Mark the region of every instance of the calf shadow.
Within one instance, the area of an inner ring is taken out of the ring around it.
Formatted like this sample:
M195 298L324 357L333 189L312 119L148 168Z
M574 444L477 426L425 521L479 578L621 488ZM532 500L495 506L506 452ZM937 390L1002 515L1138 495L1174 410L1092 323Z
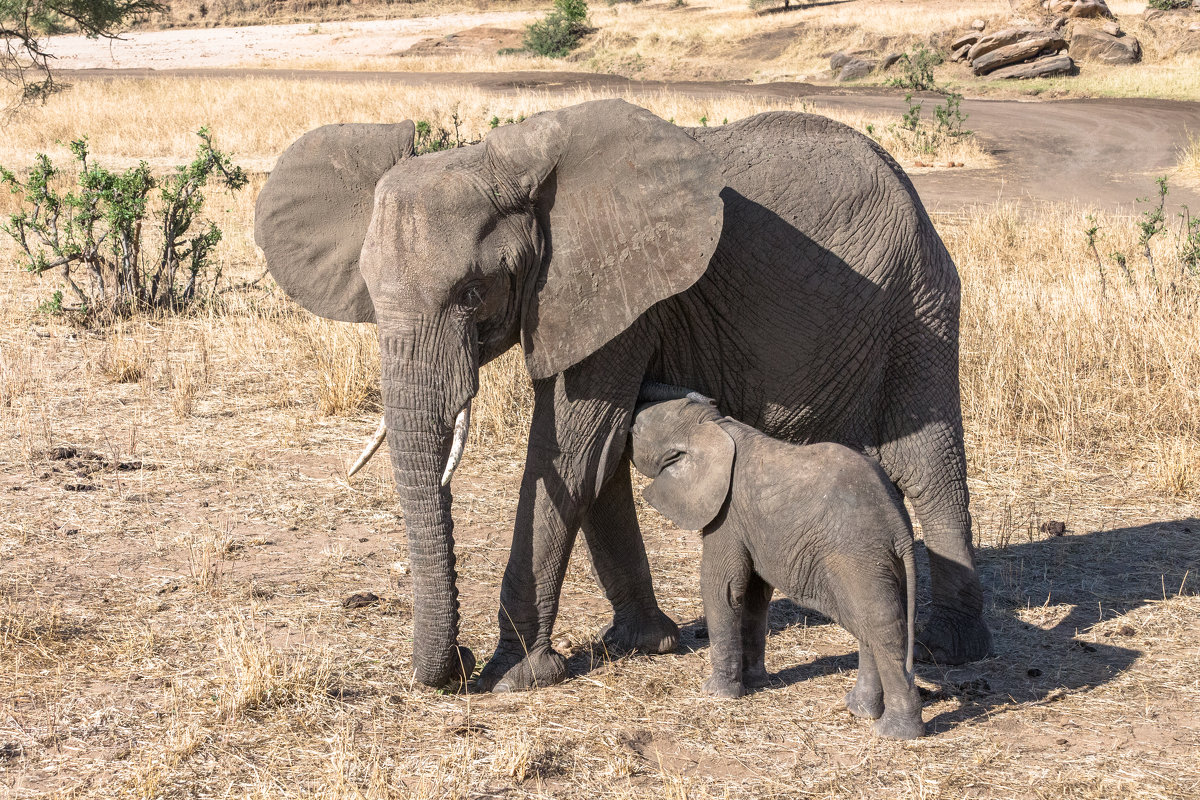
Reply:
M1180 595L1195 595L1200 580L1200 549L1200 519L1188 518L1076 535L1049 536L1006 546L979 548L977 558L986 599L985 615L993 635L995 656L959 667L918 663L917 674L938 688L923 694L928 702L956 698L959 706L929 719L929 731L938 732L1003 707L1034 702L1053 702L1071 693L1089 690L1113 680L1136 662L1143 652L1128 644L1139 633L1136 619L1122 620L1130 613L1153 602ZM765 691L857 667L857 651L823 657L778 671ZM828 619L785 599L771 603L769 636L791 627L830 624ZM681 650L695 652L708 646L705 620L697 618L681 627ZM929 606L928 567L923 545L918 542L920 606ZM1097 635L1088 635L1102 622Z

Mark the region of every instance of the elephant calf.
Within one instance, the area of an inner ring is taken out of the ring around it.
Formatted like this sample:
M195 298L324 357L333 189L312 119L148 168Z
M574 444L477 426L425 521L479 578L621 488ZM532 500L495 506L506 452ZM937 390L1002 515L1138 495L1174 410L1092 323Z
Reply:
M712 675L704 682L704 691L722 697L740 697L748 686L763 685L767 678L764 659L768 607L773 587L833 618L859 640L859 670L855 686L845 699L848 709L855 715L876 720L873 727L879 735L910 739L923 735L920 698L913 679L915 580L912 527L899 494L877 462L844 446L826 443L801 446L781 442L720 414L712 401L693 393L684 398L644 404L637 411L631 432L633 464L653 482L644 491L645 500L682 528L703 531L702 592L711 645Z

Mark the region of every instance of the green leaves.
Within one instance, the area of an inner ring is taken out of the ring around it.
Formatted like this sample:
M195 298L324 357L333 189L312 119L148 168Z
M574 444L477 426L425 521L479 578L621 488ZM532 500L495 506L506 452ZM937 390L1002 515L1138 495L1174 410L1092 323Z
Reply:
M582 38L590 29L587 23L588 6L585 0L555 0L553 9L541 20L528 25L524 42L525 49L539 55L555 58L563 58L578 45Z
M212 181L232 192L243 188L248 180L243 170L213 146L208 128L198 131L201 143L193 160L156 179L146 162L119 172L91 163L86 137L71 142L68 147L79 167L75 185L64 193L55 187L57 172L47 155L39 154L23 182L11 171L0 167L0 181L23 197L23 205L1 228L18 242L26 258L26 268L38 274L61 266L62 277L78 303L77 309L67 309L60 297L48 306L49 310L98 309L121 315L140 308L179 310L214 292L221 270L210 271L210 255L222 236L218 226L208 221L199 232L192 231L204 206L204 188Z

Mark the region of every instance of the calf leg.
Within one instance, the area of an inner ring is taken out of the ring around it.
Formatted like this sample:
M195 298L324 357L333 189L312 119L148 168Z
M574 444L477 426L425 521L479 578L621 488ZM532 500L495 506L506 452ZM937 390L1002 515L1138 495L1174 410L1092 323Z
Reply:
M750 559L741 542L719 531L704 535L702 562L702 594L706 621L709 629L711 674L702 687L705 692L714 696L734 698L742 696L745 692L743 680L743 613L746 588L751 577Z
M768 623L768 613L773 587L764 580L756 573L751 573L746 589L743 605L741 630L742 648L742 676L743 684L748 687L760 687L768 684L768 675L765 665L765 645Z

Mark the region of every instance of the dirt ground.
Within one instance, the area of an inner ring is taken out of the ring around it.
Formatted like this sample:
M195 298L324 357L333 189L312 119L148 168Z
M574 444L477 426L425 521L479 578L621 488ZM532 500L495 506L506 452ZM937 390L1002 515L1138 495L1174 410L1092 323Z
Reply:
M116 41L73 35L51 37L57 67L65 70L111 68L172 69L182 67L228 67L287 60L322 59L333 60L395 55L425 41L479 26L504 26L517 31L537 15L521 11L466 13L405 19L215 28L202 28L128 32Z
M407 545L384 449L360 477L344 473L377 421L373 332L314 320L265 283L234 294L229 306L186 317L136 319L117 328L81 327L34 311L49 286L20 269L7 243L0 254L0 798L99 798L770 798L1187 799L1200 797L1200 474L1199 470L1200 302L1181 266L1168 290L1135 262L1127 283L1107 256L1110 248L1134 253L1139 217L1103 216L1100 274L1080 234L1088 212L1129 212L1159 174L1173 174L1172 207L1200 198L1172 169L1200 121L1200 104L1143 100L1030 102L966 100L962 106L998 166L981 170L914 172L914 180L964 275L964 393L975 538L996 654L971 666L917 668L929 736L907 744L876 739L840 702L855 680L856 644L845 631L777 596L772 606L768 687L733 703L703 697L708 641L698 592L700 539L639 507L659 601L684 630L678 653L652 657L607 654L596 638L610 617L581 546L572 556L554 639L572 674L559 686L513 696L431 693L411 681L412 607ZM516 27L520 15L447 20L288 27L280 39L259 30L139 32L114 63L104 42L62 50L61 66L137 69L73 73L71 81L172 74L364 81L440 90L465 85L515 93L590 88L777 96L892 114L903 108L899 92L790 83L652 82L577 72L426 73L203 71L307 51L337 59L371 48L382 55L465 26ZM523 453L516 422L505 436L479 431L453 484L463 641L484 660L495 646L498 589L508 551ZM251 241L253 196L216 205L229 232L221 252L233 279L255 279L263 269ZM365 395L334 414L322 410L322 398L344 380ZM921 615L928 612L927 566L921 553Z

